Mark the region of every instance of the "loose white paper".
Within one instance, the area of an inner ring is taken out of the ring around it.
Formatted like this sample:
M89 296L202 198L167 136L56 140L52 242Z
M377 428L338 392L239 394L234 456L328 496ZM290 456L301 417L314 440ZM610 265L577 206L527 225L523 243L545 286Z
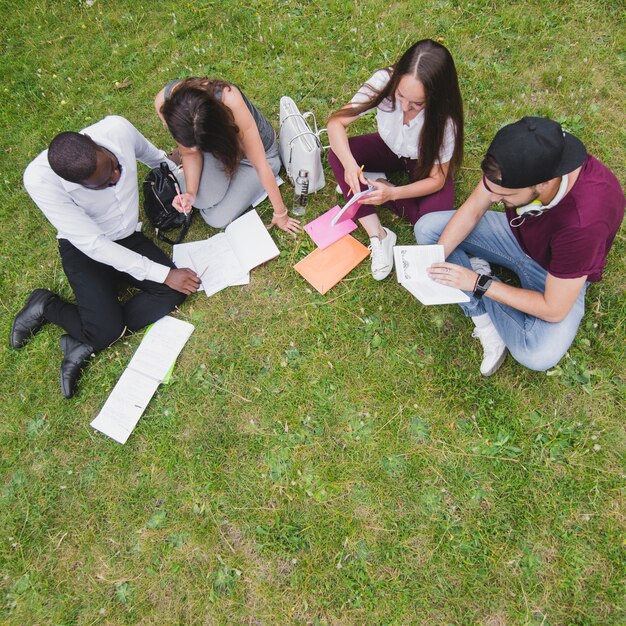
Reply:
M125 444L152 398L160 382L133 370L126 369L123 373L98 415L91 423L92 427L120 443Z
M122 444L126 442L149 403L160 383L164 380L194 329L193 325L168 315L152 325L146 333L130 362L99 413L91 423L92 427Z
M190 267L200 276L205 293L210 296L229 286L248 284L250 280L249 271L255 267L277 256L279 251L256 211L249 211L227 226L225 231L206 240L175 245L173 249L173 259L177 267Z
M445 261L444 247L440 245L418 245L414 246L394 246L394 260L398 282L421 302L426 305L469 302L469 297L461 290L436 283L427 275L427 270L433 263Z

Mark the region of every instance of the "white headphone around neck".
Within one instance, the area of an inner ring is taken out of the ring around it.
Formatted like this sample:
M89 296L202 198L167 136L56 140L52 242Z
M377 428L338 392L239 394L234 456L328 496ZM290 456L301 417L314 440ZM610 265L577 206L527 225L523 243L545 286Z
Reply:
M527 217L535 217L539 216L560 202L565 195L568 187L568 174L563 174L558 191L550 203L546 205L544 205L537 199L526 205L516 208L516 216L510 220L511 227L518 227L523 224Z

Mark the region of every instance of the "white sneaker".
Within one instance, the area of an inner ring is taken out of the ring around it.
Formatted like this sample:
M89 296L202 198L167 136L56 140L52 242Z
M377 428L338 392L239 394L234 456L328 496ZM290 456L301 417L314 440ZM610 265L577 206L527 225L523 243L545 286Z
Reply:
M469 257L469 261L471 266L474 271L480 274L491 275L492 273L491 267L489 263L485 260L481 258L477 257Z
M378 237L371 237L370 241L371 259L371 269L372 275L375 280L382 280L388 276L393 268L393 248L397 240L396 234L391 230L384 228L387 234L385 238L381 241Z
M480 368L480 373L486 377L493 375L502 365L506 357L507 349L496 328L491 321L487 327L480 328L476 327L473 332L472 336L479 339L483 347L484 353L482 362Z

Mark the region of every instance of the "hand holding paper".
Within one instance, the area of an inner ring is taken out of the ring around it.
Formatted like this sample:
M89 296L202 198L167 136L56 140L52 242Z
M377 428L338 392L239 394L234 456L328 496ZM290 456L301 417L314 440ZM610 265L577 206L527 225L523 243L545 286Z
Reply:
M477 273L472 270L456 264L444 262L434 263L427 269L428 276L433 280L439 284L469 292L473 291L476 285Z

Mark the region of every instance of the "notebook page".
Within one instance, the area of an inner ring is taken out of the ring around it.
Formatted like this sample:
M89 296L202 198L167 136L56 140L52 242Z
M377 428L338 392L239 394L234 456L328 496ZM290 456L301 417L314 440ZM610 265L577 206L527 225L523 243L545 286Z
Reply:
M124 444L134 429L154 394L159 384L157 380L148 377L134 370L126 369L115 386L98 415L91 423L92 427L120 443Z
M194 329L192 324L172 317L166 316L153 324L147 332L128 365L128 369L132 369L159 382L163 381Z
M256 211L252 209L227 226L225 234L240 265L245 271L249 271L255 267L279 255L279 250L269 234L267 229Z
M240 281L246 279L248 271L242 266L225 233L220 233L202 242L203 246L191 248L190 255L195 271L199 276L207 296L210 296L233 284L246 284Z

